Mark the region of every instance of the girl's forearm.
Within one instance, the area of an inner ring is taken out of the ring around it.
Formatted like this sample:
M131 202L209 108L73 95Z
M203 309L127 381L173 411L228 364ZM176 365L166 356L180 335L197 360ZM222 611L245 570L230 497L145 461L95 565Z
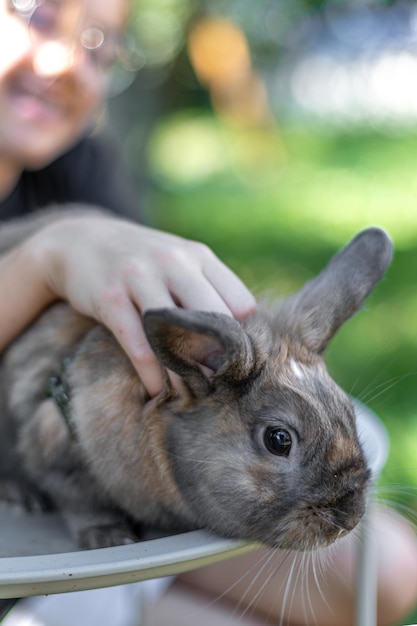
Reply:
M57 298L49 288L30 246L25 243L15 248L6 254L0 257L0 352L14 339L50 304Z

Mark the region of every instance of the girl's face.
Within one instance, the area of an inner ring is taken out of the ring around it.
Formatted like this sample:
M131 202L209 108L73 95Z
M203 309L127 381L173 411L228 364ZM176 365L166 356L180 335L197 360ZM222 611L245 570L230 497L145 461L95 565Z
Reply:
M127 0L0 0L0 158L24 168L36 168L47 164L72 145L92 120L103 99L106 82L106 74L117 53L117 43L127 17Z

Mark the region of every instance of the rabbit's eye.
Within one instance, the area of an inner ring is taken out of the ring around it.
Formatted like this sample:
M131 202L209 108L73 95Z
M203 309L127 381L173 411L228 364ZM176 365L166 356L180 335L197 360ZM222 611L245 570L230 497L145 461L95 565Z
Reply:
M275 455L287 457L289 455L292 444L292 439L290 433L286 430L279 428L268 428L265 433L264 438L265 445L269 452Z

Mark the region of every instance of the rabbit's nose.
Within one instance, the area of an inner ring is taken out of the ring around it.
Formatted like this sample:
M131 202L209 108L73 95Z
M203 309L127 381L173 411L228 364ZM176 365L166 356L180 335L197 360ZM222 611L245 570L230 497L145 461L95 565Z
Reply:
M362 517L365 511L365 494L351 491L332 505L334 522L340 530L339 532L346 533L354 529Z

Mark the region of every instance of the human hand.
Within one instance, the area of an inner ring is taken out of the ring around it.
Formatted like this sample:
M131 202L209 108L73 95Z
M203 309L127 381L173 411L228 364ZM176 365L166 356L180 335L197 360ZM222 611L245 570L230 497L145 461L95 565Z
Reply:
M160 231L111 217L96 215L61 219L44 228L34 236L33 241L37 250L37 257L50 289L55 295L68 301L76 310L101 322L111 330L131 360L150 395L156 395L163 387L163 372L146 339L141 316L145 310L152 308L180 306L184 308L214 311L242 319L255 309L255 299L236 275L216 257L207 246Z

